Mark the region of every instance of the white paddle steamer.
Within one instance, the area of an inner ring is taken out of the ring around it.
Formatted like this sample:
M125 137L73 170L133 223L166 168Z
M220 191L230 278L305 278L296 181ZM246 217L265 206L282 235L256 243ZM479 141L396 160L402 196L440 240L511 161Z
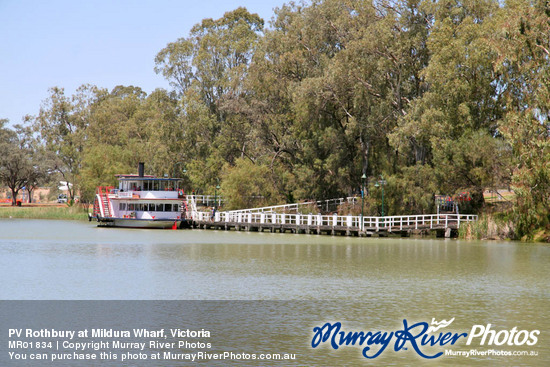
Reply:
M127 174L115 175L118 179L118 187L97 187L92 216L90 214L90 219L94 218L99 222L99 226L104 226L138 228L181 228L187 224L187 205L183 190L179 188L179 178L157 177L144 174L144 165L140 162L137 176L133 174Z

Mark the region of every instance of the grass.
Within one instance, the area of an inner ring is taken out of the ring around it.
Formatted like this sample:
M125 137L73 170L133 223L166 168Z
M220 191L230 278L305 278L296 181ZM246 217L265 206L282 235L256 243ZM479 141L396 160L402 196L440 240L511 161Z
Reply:
M484 199L486 203L495 203L510 202L514 201L516 197L514 192L512 191L502 189L500 190L495 190L493 191L489 190L484 192Z
M461 226L459 232L459 238L466 239L512 239L514 236L514 227L512 222L507 217L505 213L489 214L485 213L480 215L477 221L471 222Z
M0 206L0 218L44 219L69 220L87 220L88 218L87 210L81 206L75 205L76 206L54 207L38 207L31 206L25 207Z

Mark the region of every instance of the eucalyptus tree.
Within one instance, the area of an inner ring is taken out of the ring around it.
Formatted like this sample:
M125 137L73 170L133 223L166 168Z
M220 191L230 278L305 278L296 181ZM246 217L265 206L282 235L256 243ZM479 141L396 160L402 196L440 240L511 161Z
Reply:
M426 89L421 73L428 63L428 51L426 47L429 27L429 15L424 12L418 1L346 1L342 2L349 11L341 13L346 15L340 22L340 33L346 34L347 42L342 45L342 50L335 56L326 80L330 95L345 115L351 130L351 136L355 137L356 155L354 159L356 165L351 168L350 182L357 188L361 184L360 176L365 175L368 181L377 181L382 174L389 175L394 174L398 166L398 157L388 142L388 136L396 126L400 118L406 115L411 101L422 96Z
M49 90L50 95L43 103L38 114L33 123L35 129L45 145L46 150L54 154L53 170L61 175L64 181L71 183L68 187L69 198L73 201L80 183L79 179L85 142L87 137L86 133L91 107L97 97L95 86L83 85L77 89L76 93L70 97L66 96L63 88L54 87Z
M491 35L493 49L499 56L495 63L495 72L499 74L498 85L506 102L506 114L498 127L512 147L514 159L512 184L517 198L517 203L514 210L518 236L534 237L537 231L545 230L548 237L550 221L550 54L550 3L537 0L530 2L512 0L506 2L506 6L502 8L495 20L495 30Z
M25 188L28 193L28 198L30 204L33 199L33 193L39 186L48 182L51 178L50 173L52 170L54 160L52 154L46 150L44 146L37 137L29 121L31 117L26 115L24 125L15 125L15 131L17 135L19 143L19 148L28 157L31 167L24 171L27 176L25 182Z
M414 2L399 2L390 6L388 2L325 0L302 4L292 3L277 9L271 30L267 32L252 65L248 81L252 97L250 105L254 115L256 133L274 167L277 161L292 172L292 178L287 180L293 187L294 195L301 198L314 197L320 198L352 193L360 187L362 175L374 176L383 172L394 158L386 137L406 110L408 103L421 92L419 73L427 61L425 46L427 24Z
M344 93L351 88L346 79L339 76L334 64L335 57L349 43L348 28L351 9L345 7L344 2L332 1L314 1L309 6L291 3L276 10L271 30L267 32L260 51L254 59L250 81L252 93L251 110L254 117L257 136L269 158L268 163L272 169L279 165L291 172L291 177L287 177L284 189L292 190L292 196L300 198L327 197L350 191L350 165L355 164L357 151L355 145L354 120L350 121L348 107L351 93L341 96L338 92Z
M225 167L221 188L225 198L224 209L228 210L266 206L280 203L283 200L280 192L272 179L269 166L255 163L248 159L243 158L239 158L234 166L230 167Z
M428 88L420 97L412 101L391 138L394 146L407 156L408 165L429 165L432 169L432 179L436 180L439 193L451 194L464 190L471 192L474 207L479 208L484 203L483 190L492 184L496 167L493 163L508 152L499 141L498 121L502 118L505 105L496 82L497 77L492 67L498 56L487 41L489 35L494 31L491 20L499 8L498 0L466 1L443 0L435 3L423 2L422 7L431 18L427 43L429 62L421 73Z
M148 96L141 88L133 86L117 86L111 91L96 89L96 99L90 109L82 159L82 165L81 174L83 195L88 198L92 198L96 187L116 184L115 173L135 172L138 162L145 162L148 173L159 175L172 172L177 148L178 138L174 131L176 103L165 90L156 90Z
M11 195L12 205L16 206L17 197L21 189L26 186L29 179L32 175L33 169L30 152L20 137L15 131L4 126L9 122L5 119L0 119L0 181L10 189Z
M263 20L256 14L252 14L242 7L226 13L218 20L205 19L191 29L189 36L168 44L156 57L156 71L169 80L180 98L179 106L181 113L179 117L182 125L189 172L196 185L204 187L215 185L224 162L234 163L236 158L246 156L248 149L254 147L247 144L249 131L249 120L239 113L240 102L247 94L242 82L247 75L250 62L263 30Z

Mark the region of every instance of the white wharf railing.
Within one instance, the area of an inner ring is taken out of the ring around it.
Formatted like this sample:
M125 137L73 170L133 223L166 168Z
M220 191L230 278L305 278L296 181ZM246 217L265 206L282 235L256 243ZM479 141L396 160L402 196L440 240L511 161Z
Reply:
M390 231L397 231L410 229L447 228L451 226L460 227L460 223L468 222L477 220L477 215L457 214L440 214L393 216L375 217L367 216L340 216L336 214L331 215L311 214L296 214L236 212L216 212L213 219L211 212L195 212L193 216L194 221L205 222L211 221L219 225L225 223L231 223L241 225L251 224L254 225L287 225L321 227L345 227L362 231L369 230L377 230L382 229Z
M287 204L256 208L235 210L229 211L229 213L268 213L272 212L283 213L296 212L302 207L308 207L314 205L319 207L328 211L330 207L338 206L344 203L354 203L359 199L355 197L348 197L346 198L341 198L325 200L317 201L311 201L299 203Z
M218 207L223 205L223 204L225 200L221 195L185 195L187 201L194 200L195 204L196 205L200 204L204 206L213 206L217 203Z

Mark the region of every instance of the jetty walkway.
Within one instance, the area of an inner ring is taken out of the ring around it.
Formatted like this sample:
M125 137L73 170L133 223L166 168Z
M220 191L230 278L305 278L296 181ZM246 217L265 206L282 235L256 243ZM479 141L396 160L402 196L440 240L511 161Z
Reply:
M330 215L313 214L288 213L290 208L296 211L303 205L308 205L312 203L300 203L269 207L232 211L216 212L213 218L211 212L192 210L192 226L196 228L225 230L269 232L319 234L354 236L386 236L390 234L398 234L402 236L425 233L436 230L438 236L445 237L455 236L461 224L477 220L477 215L459 214L438 214L391 216L360 216L329 214ZM341 203L350 199L333 199L337 202ZM274 210L288 211L283 213Z

